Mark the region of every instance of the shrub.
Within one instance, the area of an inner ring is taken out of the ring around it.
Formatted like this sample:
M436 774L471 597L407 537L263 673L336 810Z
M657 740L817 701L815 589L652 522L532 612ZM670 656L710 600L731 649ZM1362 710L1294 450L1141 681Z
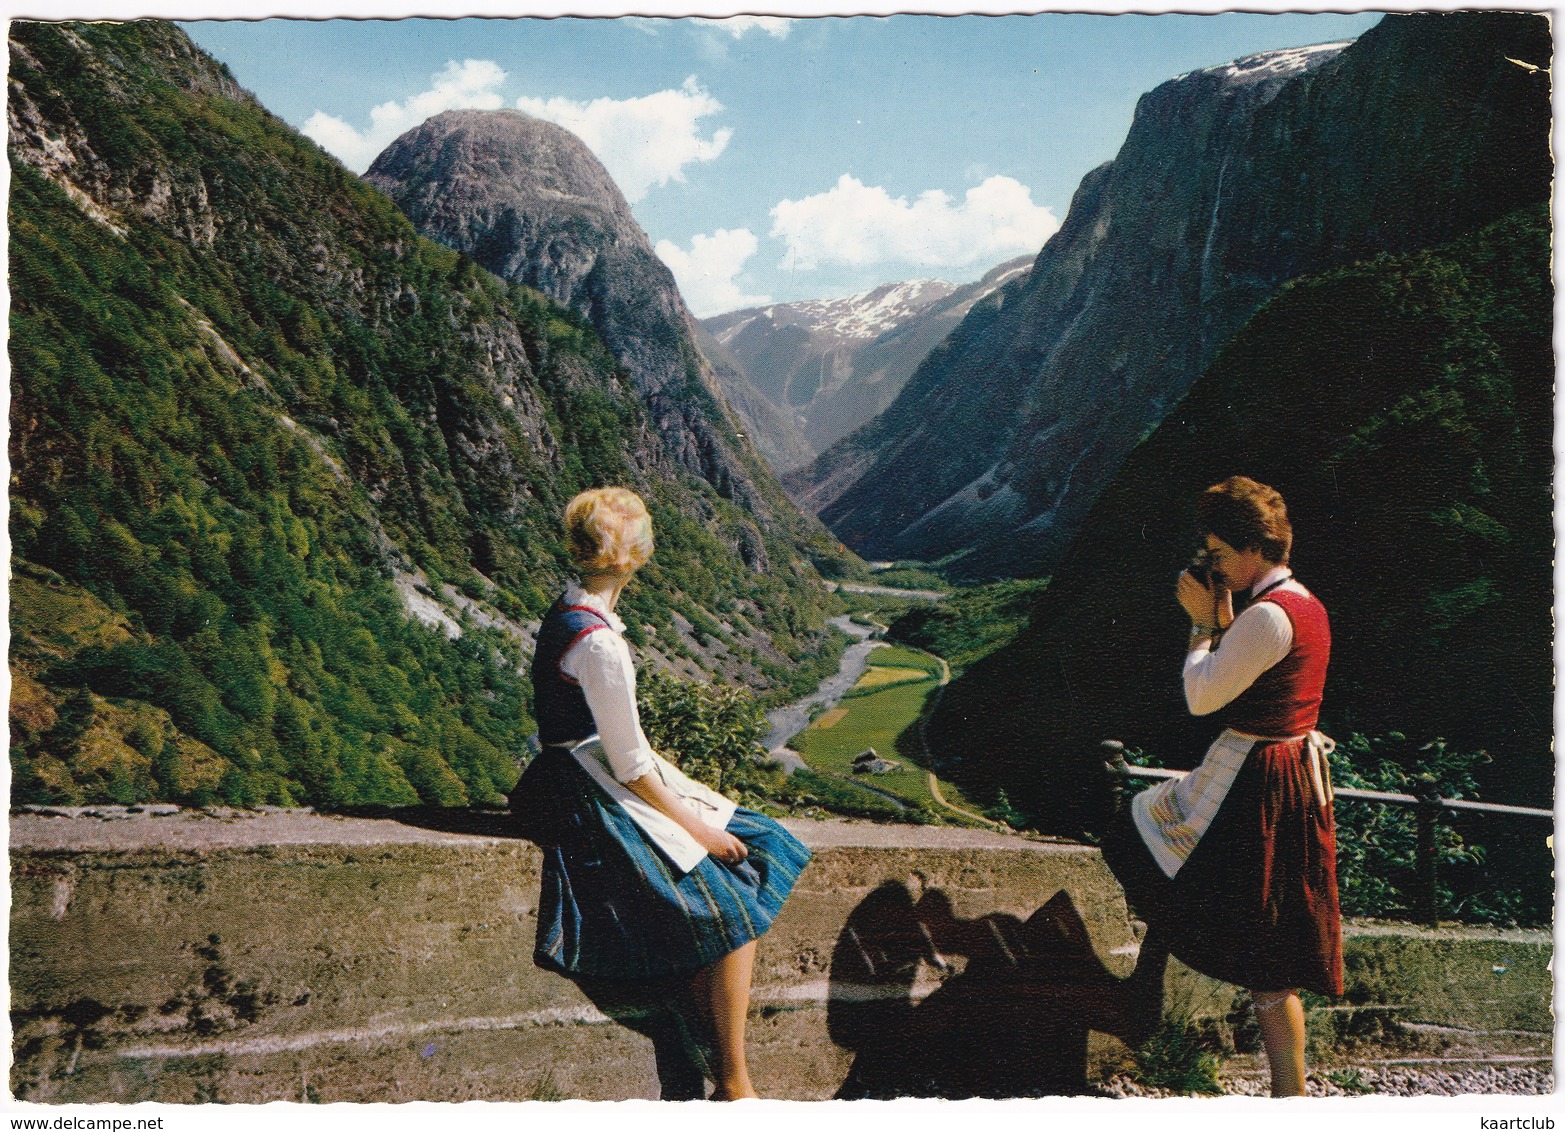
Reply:
M1336 810L1339 886L1343 911L1348 914L1392 917L1408 915L1416 904L1417 880L1416 813L1412 807L1356 801L1339 803ZM1457 750L1438 737L1424 744L1395 732L1371 738L1355 733L1330 755L1334 786L1413 794L1431 788L1447 799L1473 798L1477 792L1472 771L1490 759L1486 752ZM1450 880L1454 874L1483 864L1485 847L1467 841L1444 820L1436 826L1437 877L1436 908L1441 915L1486 919L1513 919L1522 899L1514 889L1490 892L1487 899L1456 900Z
M1172 1010L1162 1021L1152 1036L1135 1051L1135 1077L1142 1085L1182 1095L1220 1095L1223 1091L1218 1081L1219 1058L1207 1046L1200 1032L1187 1014Z
M642 725L650 744L693 778L731 796L752 786L761 770L753 757L765 751L761 744L770 727L749 689L686 681L657 670L645 670L638 680L638 702Z

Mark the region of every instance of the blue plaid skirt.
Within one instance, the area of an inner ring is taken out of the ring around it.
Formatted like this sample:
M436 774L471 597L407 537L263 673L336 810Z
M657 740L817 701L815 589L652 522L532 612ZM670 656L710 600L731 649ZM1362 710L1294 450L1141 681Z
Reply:
M771 818L744 808L738 809L726 827L750 852L745 860L729 866L709 856L688 873L681 873L646 836L624 810L593 781L567 750L547 747L536 757L547 760L549 794L559 800L563 817L558 844L545 847L534 962L566 975L646 980L699 970L763 934L770 926L811 854L809 850Z

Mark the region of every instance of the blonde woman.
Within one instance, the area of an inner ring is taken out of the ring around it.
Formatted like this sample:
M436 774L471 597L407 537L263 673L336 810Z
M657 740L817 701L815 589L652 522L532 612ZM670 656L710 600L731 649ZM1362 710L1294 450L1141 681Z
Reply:
M715 1100L754 1097L745 1059L744 1034L756 940L768 929L811 853L778 824L693 781L651 749L639 725L632 658L615 607L623 589L653 552L652 522L642 499L625 488L601 488L583 492L568 503L565 519L570 551L581 576L547 614L540 629L532 672L542 748L512 803L527 811L548 813L543 872L535 963L575 979L651 981L689 975L697 1005L709 1015L715 1040Z

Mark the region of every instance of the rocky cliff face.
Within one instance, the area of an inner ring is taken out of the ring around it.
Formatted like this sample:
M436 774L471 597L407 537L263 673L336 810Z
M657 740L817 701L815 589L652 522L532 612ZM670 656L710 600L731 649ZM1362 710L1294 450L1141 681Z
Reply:
M973 797L1006 796L1046 831L1097 829L1104 787L1099 740L1113 737L1183 768L1195 764L1222 723L1188 714L1179 675L1189 621L1173 600L1173 579L1199 541L1194 499L1203 486L1245 473L1282 491L1295 535L1290 565L1330 611L1332 647L1320 728L1338 740L1340 765L1396 791L1416 779L1422 746L1441 736L1455 753L1488 752L1470 765L1477 798L1547 808L1553 787L1553 321L1550 213L1541 201L1455 241L1409 255L1380 257L1295 280L1247 323L1100 495L1015 641L969 667L952 682L927 727L930 746L952 761L943 767ZM1527 888L1530 915L1550 915L1552 861L1533 828L1488 821L1457 828L1489 851L1482 868L1442 870L1442 882L1469 892ZM1435 769L1447 796L1475 797L1455 759ZM1378 737L1373 749L1354 736Z
M54 24L17 21L10 28L11 531L14 567L12 753L17 796L36 801L226 800L238 804L495 801L515 780L516 754L531 725L517 668L526 664L526 625L544 612L570 568L558 523L564 500L591 483L624 482L645 494L658 524L659 556L623 604L638 633L672 665L775 689L797 678L824 642L824 591L798 549L687 469L722 444L679 433L680 407L660 420L591 327L571 310L420 236L392 204L259 105L170 23ZM702 385L650 397L702 405Z
M711 483L723 496L770 522L791 509L725 407L717 377L696 344L696 330L671 274L656 254L607 171L581 141L564 129L516 111L463 110L440 114L398 138L372 164L364 180L390 196L423 234L460 251L500 277L535 288L588 319L631 378L669 448L684 467Z
M867 422L891 404L926 355L945 338L976 302L1029 268L1031 256L997 266L978 281L960 287L937 280L918 280L886 285L842 299L803 301L735 311L703 320L702 325L734 358L751 384L783 416L793 421L802 440L803 457L772 462L782 473L804 465L829 446Z
M796 413L780 405L764 394L752 383L742 364L726 346L712 335L702 323L696 322L696 342L703 355L710 363L727 401L748 437L752 439L772 470L777 474L807 464L816 454L807 441Z
M1547 83L1506 57L1546 66L1552 50L1545 20L1514 13L1391 16L1355 43L1270 53L1179 77L1144 96L1120 155L1084 179L1065 224L1042 250L1030 274L979 303L880 418L824 453L806 474L805 497L848 546L878 558L964 556L957 568L975 576L1048 571L1068 546L1092 501L1132 449L1183 396L1196 376L1262 302L1295 276L1386 252L1405 252L1449 238L1548 193L1551 164L1539 141L1549 128Z

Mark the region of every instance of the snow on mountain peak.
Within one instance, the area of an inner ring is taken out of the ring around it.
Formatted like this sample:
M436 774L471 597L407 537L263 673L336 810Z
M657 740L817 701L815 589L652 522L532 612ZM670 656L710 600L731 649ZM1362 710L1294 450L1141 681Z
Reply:
M1210 75L1238 85L1248 85L1271 79L1288 78L1319 66L1350 45L1352 41L1337 42L1268 51L1244 57L1231 62L1178 76L1177 81L1193 74Z
M759 316L781 324L796 325L811 331L852 340L872 340L919 311L937 302L954 291L956 285L937 279L920 279L882 285L867 291L837 299L811 300L772 305L759 312Z

